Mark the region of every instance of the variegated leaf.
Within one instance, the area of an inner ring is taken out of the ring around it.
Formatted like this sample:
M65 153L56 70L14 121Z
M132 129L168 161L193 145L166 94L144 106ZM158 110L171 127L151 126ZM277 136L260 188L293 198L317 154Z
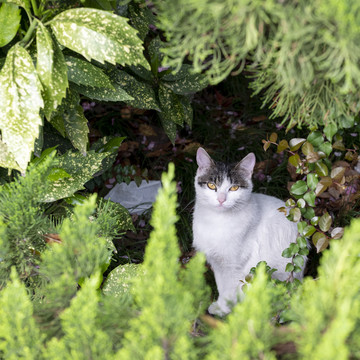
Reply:
M3 3L0 8L0 47L7 45L15 36L19 28L21 19L20 10L17 5L9 3Z
M66 56L66 64L68 68L68 77L70 81L78 85L83 85L93 87L114 89L109 78L101 69L90 63L86 61L70 56Z
M44 104L41 94L41 84L39 80L31 57L27 51L16 43L9 51L7 55L6 61L0 73L0 128L2 135L2 140L7 146L9 151L14 157L21 170L25 170L30 159L34 146L35 140L39 135L40 126L42 125L42 119L39 113Z
M68 9L56 16L51 22L52 29L59 43L74 51L79 53L89 60L93 59L103 63L106 61L113 64L118 63L122 65L136 65L140 64L147 68L150 68L143 54L143 48L142 43L137 35L136 30L129 25L127 19L108 12L95 9L84 8Z
M83 154L87 153L86 152L88 141L88 134L89 130L87 124L87 120L84 115L83 108L79 105L80 99L77 93L73 91L68 91L68 94L59 108L56 114L51 118L51 123L61 124L61 120L62 118L66 133L66 134L75 148L77 148Z
M134 98L130 101L126 101L126 103L136 108L143 109L154 109L159 111L160 106L157 102L154 90L151 86L143 82L140 82L130 75L124 71L117 70L119 71L114 72L113 76L116 83L130 95Z
M150 10L147 6L142 6L146 4L143 4L142 4L133 3L129 4L129 10L131 21L131 22L135 28L139 31L139 37L143 40L144 40L149 30L149 26L150 24L154 24L155 22L154 16Z
M62 100L66 95L66 90L68 86L67 69L63 55L57 43L53 41L49 32L43 24L40 21L37 30L37 72L43 86L43 95L45 104L44 111L47 118L49 120L53 111L60 105Z
M8 153L8 149L5 143L3 143L0 139L0 167L2 167L11 169L15 169L20 171L23 169L20 169L13 155L9 152Z
M12 3L22 7L26 9L30 9L31 5L30 7L30 0L6 0L3 2L8 3Z
M162 123L162 125L167 135L173 144L175 143L176 136L177 130L176 124L165 114L163 113L159 113L159 116Z
M173 122L177 124L182 126L184 122L184 108L182 104L178 95L177 95L171 90L160 84L159 91L159 99L162 112Z
M116 83L113 83L113 89L104 88L98 89L100 88L96 88L89 86L80 86L72 83L72 88L79 93L91 99L102 101L118 102L122 101L127 103L135 99L131 96L123 89Z
M49 190L45 198L40 200L44 202L52 202L72 195L79 190L84 189L83 184L90 180L94 174L100 170L102 166L102 160L111 154L107 153L97 153L90 151L84 156L78 152L72 152L70 151L57 158L56 167L64 170L68 174L72 177L65 177L52 182Z

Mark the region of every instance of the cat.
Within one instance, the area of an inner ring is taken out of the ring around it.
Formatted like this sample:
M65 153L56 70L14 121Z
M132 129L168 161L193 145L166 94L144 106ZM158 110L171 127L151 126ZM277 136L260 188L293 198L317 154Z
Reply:
M198 167L195 179L195 190L196 194L193 218L193 245L196 250L204 253L208 262L214 271L215 279L219 294L218 300L210 305L208 313L222 316L231 312L231 308L243 295L241 289L244 280L249 271L261 261L266 261L269 266L278 270L273 273L273 277L283 281L290 276L284 271L289 260L281 256L284 249L288 247L291 242L296 242L298 232L296 223L289 221L279 208L285 206L284 202L277 198L262 194L253 193L252 175L256 160L254 154L250 153L236 164L230 165L214 161L203 148L198 148L196 158ZM300 280L303 275L303 271L294 275Z

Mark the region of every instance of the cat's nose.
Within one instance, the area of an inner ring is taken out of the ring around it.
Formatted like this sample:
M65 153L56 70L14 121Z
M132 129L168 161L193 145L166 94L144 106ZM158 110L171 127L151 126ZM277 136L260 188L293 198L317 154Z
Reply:
M226 195L222 193L219 193L217 198L218 202L222 205L226 200Z

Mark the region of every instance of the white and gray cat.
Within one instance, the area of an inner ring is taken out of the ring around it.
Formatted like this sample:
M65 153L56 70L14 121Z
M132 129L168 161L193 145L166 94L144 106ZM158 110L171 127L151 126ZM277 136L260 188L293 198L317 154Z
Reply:
M255 163L255 155L250 153L235 165L227 165L223 163L213 161L203 148L199 148L197 152L197 160L198 168L195 179L196 198L193 221L194 246L196 250L204 253L213 270L219 294L218 300L209 306L208 311L212 314L223 315L229 313L231 309L231 305L236 303L242 293L241 289L242 283L249 271L261 261L266 261L270 267L277 269L273 277L284 281L290 275L284 271L289 260L281 256L284 249L288 247L291 242L295 242L297 237L297 224L290 221L278 209L284 206L284 202L274 197L253 193L252 175ZM303 272L296 274L297 278L303 278Z

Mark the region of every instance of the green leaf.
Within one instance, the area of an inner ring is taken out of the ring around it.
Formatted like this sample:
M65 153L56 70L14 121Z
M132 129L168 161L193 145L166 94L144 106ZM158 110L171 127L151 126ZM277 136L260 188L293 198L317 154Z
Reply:
M71 175L67 173L64 169L58 168L52 168L48 176L48 179L51 181L57 181L63 178L70 178L71 176Z
M175 142L177 130L177 127L175 123L166 115L162 113L159 113L159 116L163 127L167 135L172 143L174 144Z
M329 123L329 124L325 126L323 131L328 140L331 142L333 137L336 133L338 131L336 123Z
M62 169L67 173L71 175L71 177L62 178L52 182L50 185L50 189L45 198L38 200L44 202L52 202L64 198L72 196L76 191L84 189L83 184L90 180L94 174L100 170L102 166L102 160L110 154L108 153L101 153L101 154L90 151L84 157L81 153L68 151L63 155L56 158L56 168Z
M332 224L332 219L328 212L326 212L320 217L319 221L319 225L320 229L324 232L327 232L330 228Z
M140 39L144 41L145 38L149 30L150 25L155 23L155 19L154 16L151 11L147 6L142 6L142 4L133 3L129 3L129 15L130 13L131 22L136 29L138 30Z
M286 265L285 272L292 272L294 269L294 265L291 263L289 263Z
M300 249L307 248L307 242L306 238L301 236L302 237L298 237L297 240L297 242L300 248Z
M289 141L290 150L292 151L296 151L305 143L306 139L300 138L294 138Z
M309 225L305 227L302 233L305 237L310 237L316 230L314 226L313 225Z
M2 167L10 169L15 169L20 171L22 170L17 163L14 156L8 151L7 145L0 140L0 167ZM1 140L1 136L0 138Z
M286 149L289 148L288 142L287 141L283 139L283 140L280 141L277 147L277 152L280 153Z
M69 91L67 97L66 97L56 113L52 118L51 122L58 122L63 121L67 135L74 147L80 150L82 154L86 153L88 141L88 135L89 131L87 123L88 121L84 115L82 106L79 105L80 99L77 93L73 91Z
M17 5L9 3L3 3L0 8L0 47L4 46L11 42L11 40L15 37L17 32L19 28L21 19L20 10Z
M319 232L316 232L312 237L313 244L314 244L316 248L318 253L321 252L328 247L329 243L329 241L327 237L323 234Z
M299 249L299 245L296 243L291 243L289 247L290 251L292 255L296 255L298 253Z
M309 253L309 251L307 247L305 248L301 248L298 253L300 255L307 256Z
M111 75L118 86L125 90L134 100L126 100L125 102L130 105L136 108L141 109L152 109L160 111L160 107L156 99L155 93L152 87L144 82L140 82L134 77L123 71L118 70Z
M332 169L331 172L330 176L333 181L335 181L340 182L342 179L345 173L345 167L336 167Z
M285 204L287 208L288 207L292 207L296 205L295 201L293 201L295 200L291 198L287 200Z
M182 126L184 122L184 108L182 104L178 95L177 95L171 90L165 87L160 84L159 91L159 97L160 105L163 115L164 115L173 122L177 124Z
M306 193L303 197L309 205L309 206L314 207L315 205L315 200L316 196L314 192L315 191L310 191Z
M295 195L301 195L305 193L308 189L308 187L305 181L301 180L298 180L296 183L291 186L290 192Z
M82 60L78 58L70 56L65 56L66 64L68 68L68 77L70 81L79 85L83 85L92 87L97 88L103 88L114 89L110 80L108 76L99 68L92 64L87 61Z
M131 264L125 264L117 267L109 273L105 282L102 289L104 295L109 296L120 297L126 295L130 296L130 289L132 285L133 279L137 278L143 274L143 271L141 265Z
M292 256L292 254L290 248L286 248L282 253L282 257L287 258L291 258Z
M127 103L131 101L135 99L127 93L124 89L116 83L112 83L113 89L103 88L99 89L94 87L86 86L81 85L81 86L72 83L71 88L78 93L83 95L91 99L108 102L108 101L113 102L118 102L122 101Z
M319 182L318 175L314 173L309 173L307 176L307 184L310 190L315 190L318 183Z
M332 149L332 144L329 142L325 142L319 146L319 150L322 151L328 156L331 154L333 147Z
M100 153L105 152L113 153L118 151L119 148L121 144L126 138L127 137L114 137L108 141L98 149L96 149L96 152Z
M24 171L26 168L31 156L36 138L39 136L42 120L39 113L44 104L41 94L41 84L39 80L31 57L25 49L16 43L9 51L7 55L6 61L0 73L0 128L3 142L7 145L8 152L12 154L20 169Z
M136 30L128 24L128 19L118 16L109 12L94 9L84 8L68 9L56 16L51 22L52 29L56 37L60 44L84 56L89 61L93 59L103 63L106 61L112 64L118 63L122 65L142 65L149 70L149 65L144 56L142 43L137 35Z
M184 119L185 123L189 125L191 129L192 126L193 118L193 108L191 102L190 97L186 96L179 96L179 99L183 106L184 112Z
M30 9L31 8L30 1L31 0L4 0L8 3L18 4L16 5L20 6L26 9Z
M201 74L194 74L190 73L190 68L185 68L189 70L181 77L175 81L163 81L162 84L173 91L175 93L181 95L185 95L194 93L199 91L205 88L208 84L206 77Z
M295 265L301 268L304 264L304 258L300 255L298 255L294 257L293 262Z
M62 100L66 95L66 91L68 87L67 69L62 51L60 49L57 43L53 41L49 32L43 24L40 22L36 32L37 48L37 62L36 66L38 75L43 86L43 96L45 104L44 111L47 118L49 121L51 119L51 115L57 108L61 104Z
M318 147L325 142L324 141L322 134L320 133L322 132L316 131L312 132L311 132L307 138L307 141L311 143L313 146Z
M318 175L323 177L328 175L328 167L320 160L315 163L315 170Z
M294 167L298 167L298 166L301 162L300 156L296 153L295 155L290 156L288 160L290 164L294 166Z
M308 224L304 221L299 221L297 224L297 228L299 233L302 234L307 225Z
M306 208L304 213L302 213L303 217L309 220L313 218L315 216L315 212L313 208L309 207Z
M314 148L312 144L310 142L306 141L302 146L302 148L301 148L304 155L306 156L310 155L314 153Z
M289 215L290 220L296 222L300 220L301 216L301 212L299 208L296 207L291 209L290 208Z

